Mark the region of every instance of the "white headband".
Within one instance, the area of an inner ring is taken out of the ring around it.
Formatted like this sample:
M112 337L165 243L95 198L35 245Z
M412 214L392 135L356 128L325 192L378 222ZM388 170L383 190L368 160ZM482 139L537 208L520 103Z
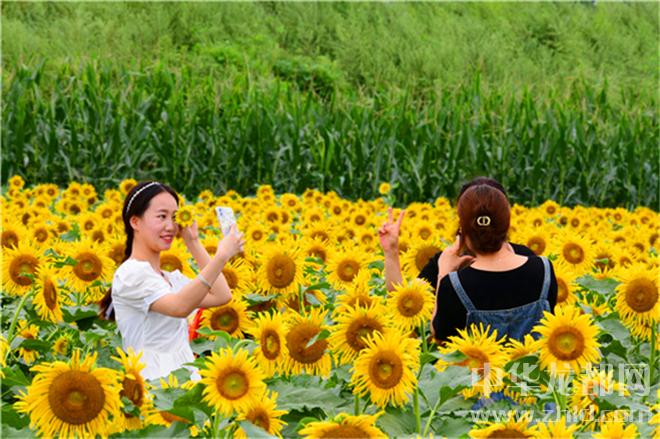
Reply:
M135 199L141 192L150 187L156 185L160 185L160 183L159 183L155 181L152 182L147 184L135 192L130 199L127 205L126 212L127 214L130 210L130 208L132 204Z

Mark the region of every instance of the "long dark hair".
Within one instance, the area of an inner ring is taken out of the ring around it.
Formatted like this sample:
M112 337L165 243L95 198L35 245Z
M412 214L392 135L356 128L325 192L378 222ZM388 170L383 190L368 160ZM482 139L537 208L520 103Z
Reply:
M148 208L152 198L161 193L166 192L170 193L175 199L178 205L179 198L176 192L170 187L162 183L154 181L146 181L138 184L130 190L125 199L122 210L122 216L126 237L124 257L123 261L125 261L131 256L134 234L133 228L130 223L130 219L134 216L141 217ZM100 318L113 321L115 320L115 315L114 308L110 309L112 304L111 286L99 303L99 314Z

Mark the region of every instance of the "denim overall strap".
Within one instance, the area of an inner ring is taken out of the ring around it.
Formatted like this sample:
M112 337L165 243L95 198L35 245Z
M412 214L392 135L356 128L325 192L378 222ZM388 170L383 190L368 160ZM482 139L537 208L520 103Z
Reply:
M462 303L468 312L468 313L477 311L477 310L467 295L462 285L458 276L457 272L449 272L450 281L459 299Z
M544 269L544 276L541 294L539 298L541 300L547 300L547 297L549 290L551 278L550 280L550 267L549 262L547 258L541 255L541 259L543 263Z

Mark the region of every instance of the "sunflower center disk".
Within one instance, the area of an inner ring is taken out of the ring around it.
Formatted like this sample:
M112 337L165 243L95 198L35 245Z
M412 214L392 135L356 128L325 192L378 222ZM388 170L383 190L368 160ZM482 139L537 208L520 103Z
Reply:
M232 400L238 399L247 393L249 389L249 383L243 371L239 370L231 370L217 378L217 385L219 393L225 398Z
M142 406L143 402L143 385L139 382L133 379L125 378L122 383L122 390L120 393L121 396L125 396L130 399L133 404L138 407Z
M297 361L304 364L311 364L317 362L324 355L327 344L326 339L318 340L310 346L306 347L308 342L320 331L319 327L310 323L301 323L290 330L286 337L287 348L292 358Z
M78 261L73 270L76 276L83 281L90 282L96 280L101 275L102 269L102 264L98 257L90 253L85 253L77 256Z
M261 341L262 341L261 346L263 355L269 360L273 360L277 358L280 353L280 337L274 330L268 329L262 334Z
M58 302L57 299L57 293L54 285L51 280L47 280L44 284L43 295L46 305L50 310L54 310L56 307Z
M552 333L549 340L549 348L553 355L560 360L565 361L571 361L581 356L584 350L584 337L579 331L573 328L565 328Z
M320 438L323 439L330 439L332 438L343 439L356 438L354 439L363 438L367 438L372 437L364 431L358 427L353 425L339 425L335 427L326 431Z
M571 264L578 264L584 261L584 250L577 244L573 243L569 243L564 246L563 253L564 258Z
M1 246L4 248L8 248L13 247L18 245L18 237L16 233L12 231L4 231L6 232L2 232L1 239Z
M365 341L368 335L375 331L382 332L383 329L381 324L374 319L366 317L361 317L352 322L346 332L346 341L353 350L360 351L365 348Z
M565 281L557 276L557 283L558 289L556 302L559 303L564 302L568 297L568 289Z
M230 289L235 289L238 285L238 277L234 271L232 270L226 270L228 269L222 271L225 278Z
M356 261L348 260L349 261L344 261L339 264L338 269L338 275L341 280L345 282L352 282L353 278L358 274L360 267Z
M373 383L378 387L384 389L388 389L396 386L401 380L403 373L403 365L401 360L396 353L389 351L381 351L372 358L369 369L369 375Z
M256 409L249 412L246 417L249 421L267 431L268 431L270 426L269 417L267 413L260 409Z
M419 249L415 257L415 263L418 270L422 270L428 262L436 253L440 251L440 249L434 246L426 246Z
M32 284L32 279L25 275L34 275L38 266L38 260L30 255L20 255L12 260L9 270L10 276L15 283L22 286L27 286Z
M183 270L183 265L181 261L176 257L172 255L162 255L160 261L161 269L168 271Z
M270 259L267 266L267 277L270 284L277 288L284 288L291 284L295 278L296 268L295 262L288 256L283 254L279 254Z
M415 292L410 292L403 294L398 302L398 309L400 313L406 317L412 317L418 314L421 310L424 302L421 296Z
M214 330L222 330L229 333L234 332L238 328L239 324L239 318L238 314L235 310L231 308L227 308L216 311L211 325Z
M504 428L495 431L490 434L487 438L500 439L523 439L529 437L521 432L517 430L508 428Z
M90 373L78 371L67 371L54 378L49 388L48 397L49 405L55 416L64 422L69 424L78 425L89 422L96 418L103 408L105 400L105 396L103 388L97 379Z
M625 298L626 302L635 312L640 313L646 312L652 309L656 304L658 300L658 288L651 280L642 278L631 281L626 290Z

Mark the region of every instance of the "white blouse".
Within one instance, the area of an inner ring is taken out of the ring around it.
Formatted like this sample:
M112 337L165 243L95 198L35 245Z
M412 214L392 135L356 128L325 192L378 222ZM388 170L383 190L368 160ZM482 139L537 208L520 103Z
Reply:
M167 376L173 371L194 360L193 354L188 341L188 323L186 318L171 317L149 310L151 304L163 296L177 292L191 280L177 270L170 272L163 271L167 280L154 270L147 261L128 259L115 272L112 283L112 300L117 325L121 334L124 351L131 346L135 352L143 351L143 355L141 359L145 364L142 374L145 379L152 379ZM193 379L199 379L196 368L185 366L193 372Z

